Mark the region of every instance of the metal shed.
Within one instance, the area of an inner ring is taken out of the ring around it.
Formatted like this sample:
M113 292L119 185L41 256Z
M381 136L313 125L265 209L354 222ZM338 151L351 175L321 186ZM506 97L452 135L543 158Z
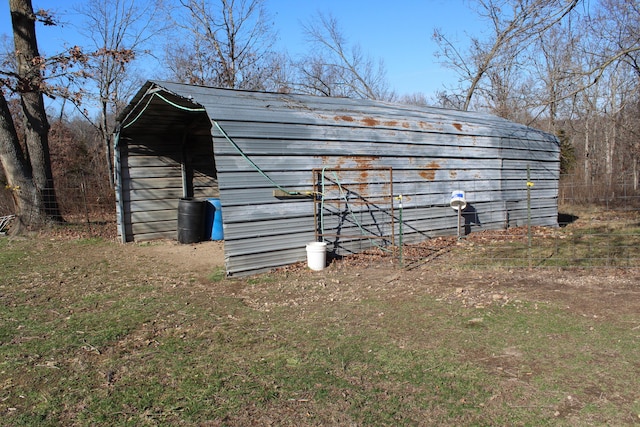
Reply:
M403 243L415 243L435 236L456 234L459 216L450 206L452 191L464 190L467 207L462 213L465 232L525 225L529 217L533 225L557 226L557 203L559 172L559 142L552 135L487 114L393 104L378 101L232 90L164 82L147 81L118 119L115 152L118 233L123 242L176 237L178 200L186 197L219 198L222 208L226 270L228 275L249 274L305 260L305 244L319 239L328 242L329 250L340 256L375 246L394 247L402 231ZM403 209L400 224L400 201Z

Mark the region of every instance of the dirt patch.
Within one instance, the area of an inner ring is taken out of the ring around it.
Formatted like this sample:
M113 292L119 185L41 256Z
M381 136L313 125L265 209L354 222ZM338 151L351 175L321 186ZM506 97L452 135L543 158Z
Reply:
M181 244L176 241L168 240L161 240L148 243L134 244L128 244L123 246L131 246L127 249L139 254L148 256L155 260L161 265L163 264L172 268L178 268L186 272L205 273L210 272L218 267L224 267L224 245L222 241L209 241L192 244Z

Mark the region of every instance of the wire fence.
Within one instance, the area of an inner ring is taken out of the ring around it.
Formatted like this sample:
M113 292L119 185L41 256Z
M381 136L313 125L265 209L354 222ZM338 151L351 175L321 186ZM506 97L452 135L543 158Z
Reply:
M580 174L574 174L563 176L560 181L559 192L559 202L560 206L567 205L576 205L597 206L605 209L626 210L636 210L640 209L640 178L635 178L625 175L615 180L604 178L603 179L591 178L587 179Z
M74 183L76 185L56 186L55 192L48 191L44 193L54 195L61 218L61 222L52 225L40 231L55 234L65 234L71 237L97 237L116 238L115 194L108 184L98 185L88 180ZM12 190L8 188L1 188L0 193L0 217L7 216L15 214L15 207L13 199Z
M410 268L436 259L443 254L453 254L457 266L471 268L499 267L518 268L631 268L640 266L640 191L637 183L630 179L622 179L612 183L591 184L576 176L566 176L561 179L558 200L558 227L542 227L526 225L504 230L488 230L473 232L460 239L454 237L433 239L403 250L407 258L401 261Z
M433 238L420 244L403 246L402 251L395 251L393 256L403 255L400 265L409 268L427 263L445 253L454 254L457 265L471 268L492 267L526 268L573 267L630 268L640 266L640 190L637 182L631 179L617 181L613 183L586 183L580 177L569 176L561 178L558 199L558 227L523 226L501 230L474 231L460 239L456 236ZM96 236L116 239L115 195L108 186L96 187L80 182L73 186L56 188L58 203L64 222L48 232L86 237ZM0 217L15 214L10 189L0 189Z

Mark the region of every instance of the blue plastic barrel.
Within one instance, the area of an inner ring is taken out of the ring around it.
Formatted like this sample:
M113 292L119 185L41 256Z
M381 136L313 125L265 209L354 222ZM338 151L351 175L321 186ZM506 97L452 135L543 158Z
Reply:
M221 201L217 198L208 198L207 200L205 218L205 238L210 238L210 240L223 240L224 238L223 232L222 211Z

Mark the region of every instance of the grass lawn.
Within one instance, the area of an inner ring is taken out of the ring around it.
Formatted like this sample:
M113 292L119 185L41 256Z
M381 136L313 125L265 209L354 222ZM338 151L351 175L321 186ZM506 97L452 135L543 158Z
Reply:
M408 270L382 262L360 265L337 262L320 273L300 267L241 279L225 279L217 266L191 268L161 254L162 245L119 244L99 239L32 238L0 240L0 425L14 426L105 425L208 425L212 426L281 425L302 426L343 425L631 425L640 423L640 281L636 269L509 269L454 270L446 260Z

